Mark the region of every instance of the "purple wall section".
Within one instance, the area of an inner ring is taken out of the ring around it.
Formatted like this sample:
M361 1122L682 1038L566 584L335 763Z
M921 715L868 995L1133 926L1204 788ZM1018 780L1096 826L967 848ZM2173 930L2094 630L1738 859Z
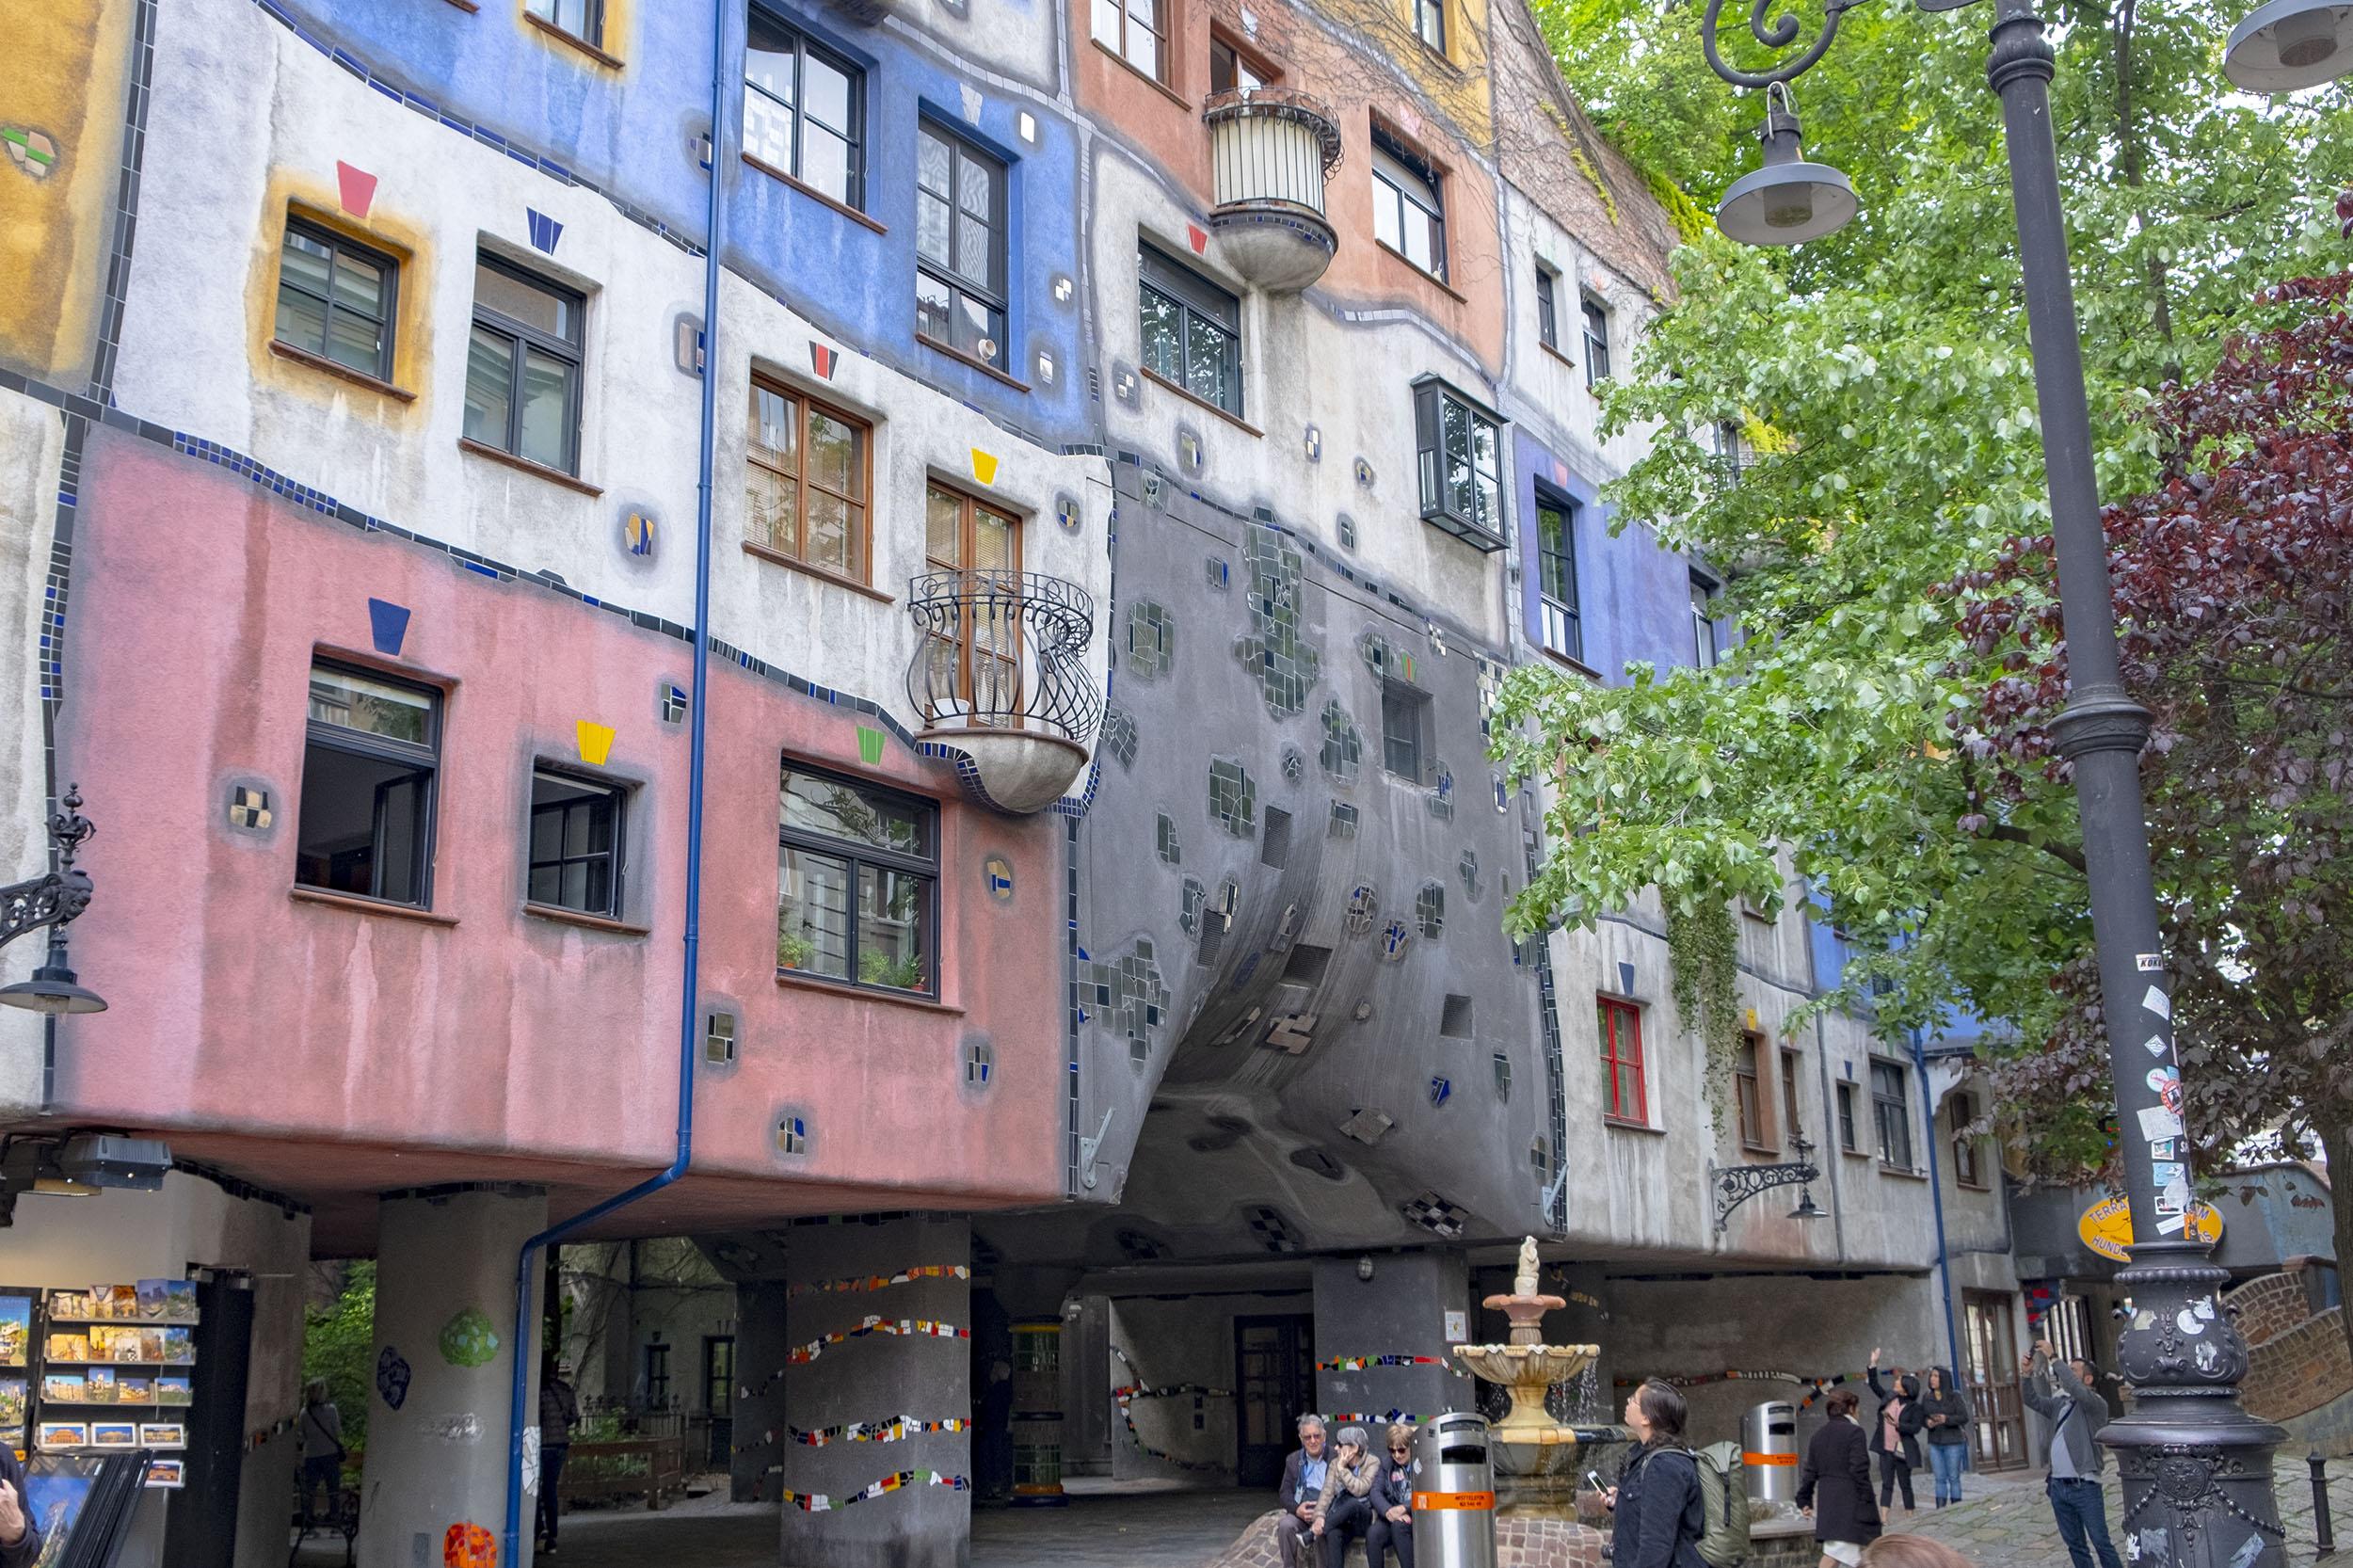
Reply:
M365 1242L377 1190L473 1178L546 1181L560 1215L668 1162L672 1141L688 735L660 717L661 684L685 681L689 645L528 583L494 581L429 548L327 520L211 466L95 428L86 467L67 658L75 691L59 733L61 776L80 779L103 831L86 856L100 901L74 931L73 961L113 1006L61 1032L57 1114L75 1123L153 1128L175 1148L318 1204L324 1250ZM636 1230L877 1207L988 1207L1060 1196L1063 1082L1059 817L1006 820L962 803L947 766L887 737L879 768L860 765L856 712L714 660L710 698L702 1000L739 1013L739 1062L701 1071L694 1174L632 1217ZM941 1001L934 1006L777 983L775 967L776 767L781 752L941 800ZM321 650L447 682L432 922L325 905L291 896L310 661ZM577 760L581 720L613 728L607 772L641 783L631 818L636 935L558 924L520 911L532 764ZM398 660L372 652L371 597L410 611ZM275 820L258 836L228 825L232 788L265 786ZM995 1068L985 1090L964 1085L964 1044L990 1040ZM788 1110L808 1124L807 1154L779 1156L774 1128ZM1014 868L1013 897L991 899L982 864L994 852Z

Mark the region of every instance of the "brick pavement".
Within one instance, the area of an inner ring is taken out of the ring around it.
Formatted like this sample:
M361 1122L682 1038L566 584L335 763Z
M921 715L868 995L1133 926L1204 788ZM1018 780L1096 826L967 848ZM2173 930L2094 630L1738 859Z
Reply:
M1942 1511L1924 1509L1907 1520L1899 1512L1889 1523L1890 1531L1909 1531L1937 1539L1961 1552L1977 1568L2065 1568L2069 1560L2043 1491L2043 1471L1965 1477L1965 1501ZM2287 1533L2287 1554L2291 1564L2312 1563L2317 1549L2309 1471L2301 1457L2281 1452L2275 1473L2275 1492ZM2333 1461L2328 1492L2338 1540L2353 1544L2353 1461ZM2121 1489L2111 1464L2105 1486L2112 1539L2123 1554ZM2332 1565L2353 1568L2353 1550L2323 1560Z

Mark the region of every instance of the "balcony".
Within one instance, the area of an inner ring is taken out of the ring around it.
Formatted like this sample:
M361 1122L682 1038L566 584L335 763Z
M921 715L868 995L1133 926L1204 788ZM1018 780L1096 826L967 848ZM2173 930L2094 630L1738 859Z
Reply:
M1296 293L1316 281L1328 267L1337 248L1337 233L1324 216L1325 181L1341 160L1341 142L1333 113L1316 99L1282 88L1257 88L1214 94L1205 101L1204 119L1212 137L1215 203L1209 218L1225 263L1249 282L1271 293Z
M959 756L958 771L968 794L983 804L1012 816L1036 813L1065 794L1090 759L1088 744L1101 716L1103 696L1084 657L1095 629L1092 597L1074 584L1043 574L984 569L933 571L910 581L909 611L922 635L905 680L910 701L924 722L918 742Z

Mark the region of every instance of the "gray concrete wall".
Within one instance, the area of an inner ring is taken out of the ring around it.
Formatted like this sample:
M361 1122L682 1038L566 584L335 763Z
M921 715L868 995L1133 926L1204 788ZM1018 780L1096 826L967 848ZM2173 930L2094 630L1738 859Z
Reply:
M735 1287L737 1323L737 1392L734 1419L734 1452L729 1468L729 1496L739 1502L776 1496L776 1482L768 1479L772 1471L780 1474L792 1446L786 1425L786 1357L791 1342L787 1329L786 1285L780 1280L744 1281Z
M783 1508L780 1560L786 1568L960 1568L969 1556L970 1494L918 1481L895 1492L843 1507L841 1500L894 1472L920 1469L970 1479L973 1446L968 1432L939 1432L889 1443L781 1444L784 1487L835 1499L827 1512ZM879 1223L799 1225L787 1232L787 1277L805 1291L784 1302L785 1343L793 1349L859 1326L866 1319L927 1320L969 1328L969 1285L954 1277L920 1279L873 1291L825 1291L808 1288L830 1281L969 1261L969 1227L961 1217L916 1216ZM784 1407L791 1424L808 1430L909 1416L926 1421L970 1416L968 1340L875 1334L826 1347L812 1360L787 1368Z
M1414 1420L1476 1407L1478 1384L1449 1354L1450 1345L1470 1341L1448 1336L1448 1314L1459 1314L1464 1332L1475 1321L1467 1266L1460 1250L1434 1248L1424 1251L1376 1256L1371 1279L1361 1278L1356 1257L1318 1257L1313 1268L1318 1366L1339 1360L1399 1356L1433 1357L1433 1363L1318 1371L1318 1405L1324 1412L1366 1417L1373 1437L1395 1412Z

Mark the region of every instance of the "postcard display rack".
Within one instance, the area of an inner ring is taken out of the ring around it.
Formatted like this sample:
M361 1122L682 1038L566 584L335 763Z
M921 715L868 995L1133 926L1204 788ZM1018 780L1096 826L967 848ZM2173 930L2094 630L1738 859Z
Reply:
M152 1487L179 1487L191 1406L195 1329L200 1318L194 1281L153 1280L34 1292L0 1288L0 1442L7 1442L37 1468L52 1458L78 1470L71 1462L142 1448L155 1451L145 1483Z

